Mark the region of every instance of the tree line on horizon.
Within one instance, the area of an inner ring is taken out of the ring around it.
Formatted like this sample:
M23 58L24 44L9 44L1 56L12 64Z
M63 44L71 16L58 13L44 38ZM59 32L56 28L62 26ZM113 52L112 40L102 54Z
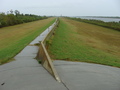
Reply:
M10 26L18 24L25 23L33 21L40 20L48 18L49 17L44 16L40 16L32 14L21 14L20 11L17 10L13 11L11 10L7 12L10 12L6 14L2 12L1 14L0 12L0 28L3 27Z

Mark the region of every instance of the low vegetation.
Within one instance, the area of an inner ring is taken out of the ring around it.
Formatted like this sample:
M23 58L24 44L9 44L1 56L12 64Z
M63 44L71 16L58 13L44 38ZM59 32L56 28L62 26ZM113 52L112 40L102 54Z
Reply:
M56 60L65 60L70 61L68 60L75 61L86 62L102 64L107 65L113 66L120 67L120 41L120 32L115 30L102 27L96 25L88 24L83 22L79 22L74 20L63 18L62 19L61 17L59 26L57 29L54 38L52 39L52 43L49 47L49 52L52 58Z
M106 27L112 29L114 29L120 31L120 22L106 22L99 20L94 20L90 19L92 20L78 18L72 18L70 19L76 20L82 22L88 23L101 26Z
M56 20L53 18L48 18L50 19L41 20L28 23L21 24L7 27L0 28L0 64L1 64L11 61L11 58L15 56L18 53L27 45L42 32L54 22Z
M17 10L13 11L11 10L7 13L9 14L1 13L0 14L0 29L2 27L15 25L18 24L29 22L39 20L45 19L48 17L44 16L40 16L31 14L22 14Z

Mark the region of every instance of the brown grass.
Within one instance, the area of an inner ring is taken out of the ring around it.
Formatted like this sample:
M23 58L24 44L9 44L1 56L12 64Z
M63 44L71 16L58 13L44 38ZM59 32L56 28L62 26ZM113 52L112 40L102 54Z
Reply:
M70 30L74 30L74 32L78 33L76 34L72 37L76 37L80 40L81 40L88 45L93 46L91 47L95 48L105 51L105 52L113 54L119 57L120 57L120 32L110 29L105 28L98 26L90 24L85 23L72 20L66 19L64 19L65 21L66 22L74 27L75 28Z
M37 21L28 23L22 24L17 25L8 27L0 28L0 48L5 48L9 46L10 45L15 44L13 43L20 40L18 39L22 39L21 38L26 36L29 34L30 34L34 32L34 30L38 30L38 29L43 27L44 26L52 20L53 20L53 18L49 18L51 19L41 20Z
M13 26L6 27L2 28L0 28L0 64L2 64L8 62L12 60L11 58L15 56L17 54L27 45L36 37L42 32L49 26L53 23L55 19L53 18L48 18L50 19L46 19L32 22L28 23L21 24Z

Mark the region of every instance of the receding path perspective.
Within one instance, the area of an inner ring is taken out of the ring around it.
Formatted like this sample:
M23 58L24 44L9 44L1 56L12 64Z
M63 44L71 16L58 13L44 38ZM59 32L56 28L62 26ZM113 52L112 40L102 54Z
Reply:
M47 29L39 36L27 46L16 56L15 57L15 61L0 66L0 90L67 90L65 86L61 83L60 83L53 78L37 61L37 60L33 59L36 57L38 50L38 46L34 46L34 44L38 43L49 33L51 28L52 28L54 24Z
M57 60L53 62L58 73L62 81L61 83L60 83L53 78L34 58L35 58L39 47L35 46L34 45L43 39L47 33L49 33L52 26L51 26L47 29L39 36L27 46L15 57L15 61L13 61L11 62L0 66L0 90L120 90L120 69L118 68L107 66L97 64L93 64L78 62L73 62L61 61Z

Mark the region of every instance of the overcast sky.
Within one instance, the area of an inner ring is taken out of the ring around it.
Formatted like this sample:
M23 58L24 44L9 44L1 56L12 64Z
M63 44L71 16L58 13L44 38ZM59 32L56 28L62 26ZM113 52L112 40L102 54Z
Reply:
M53 15L51 16L55 15L60 16L60 15L67 16L120 16L120 0L0 0L0 12L6 12L12 9L13 10L18 10L22 13L27 14L46 15Z

